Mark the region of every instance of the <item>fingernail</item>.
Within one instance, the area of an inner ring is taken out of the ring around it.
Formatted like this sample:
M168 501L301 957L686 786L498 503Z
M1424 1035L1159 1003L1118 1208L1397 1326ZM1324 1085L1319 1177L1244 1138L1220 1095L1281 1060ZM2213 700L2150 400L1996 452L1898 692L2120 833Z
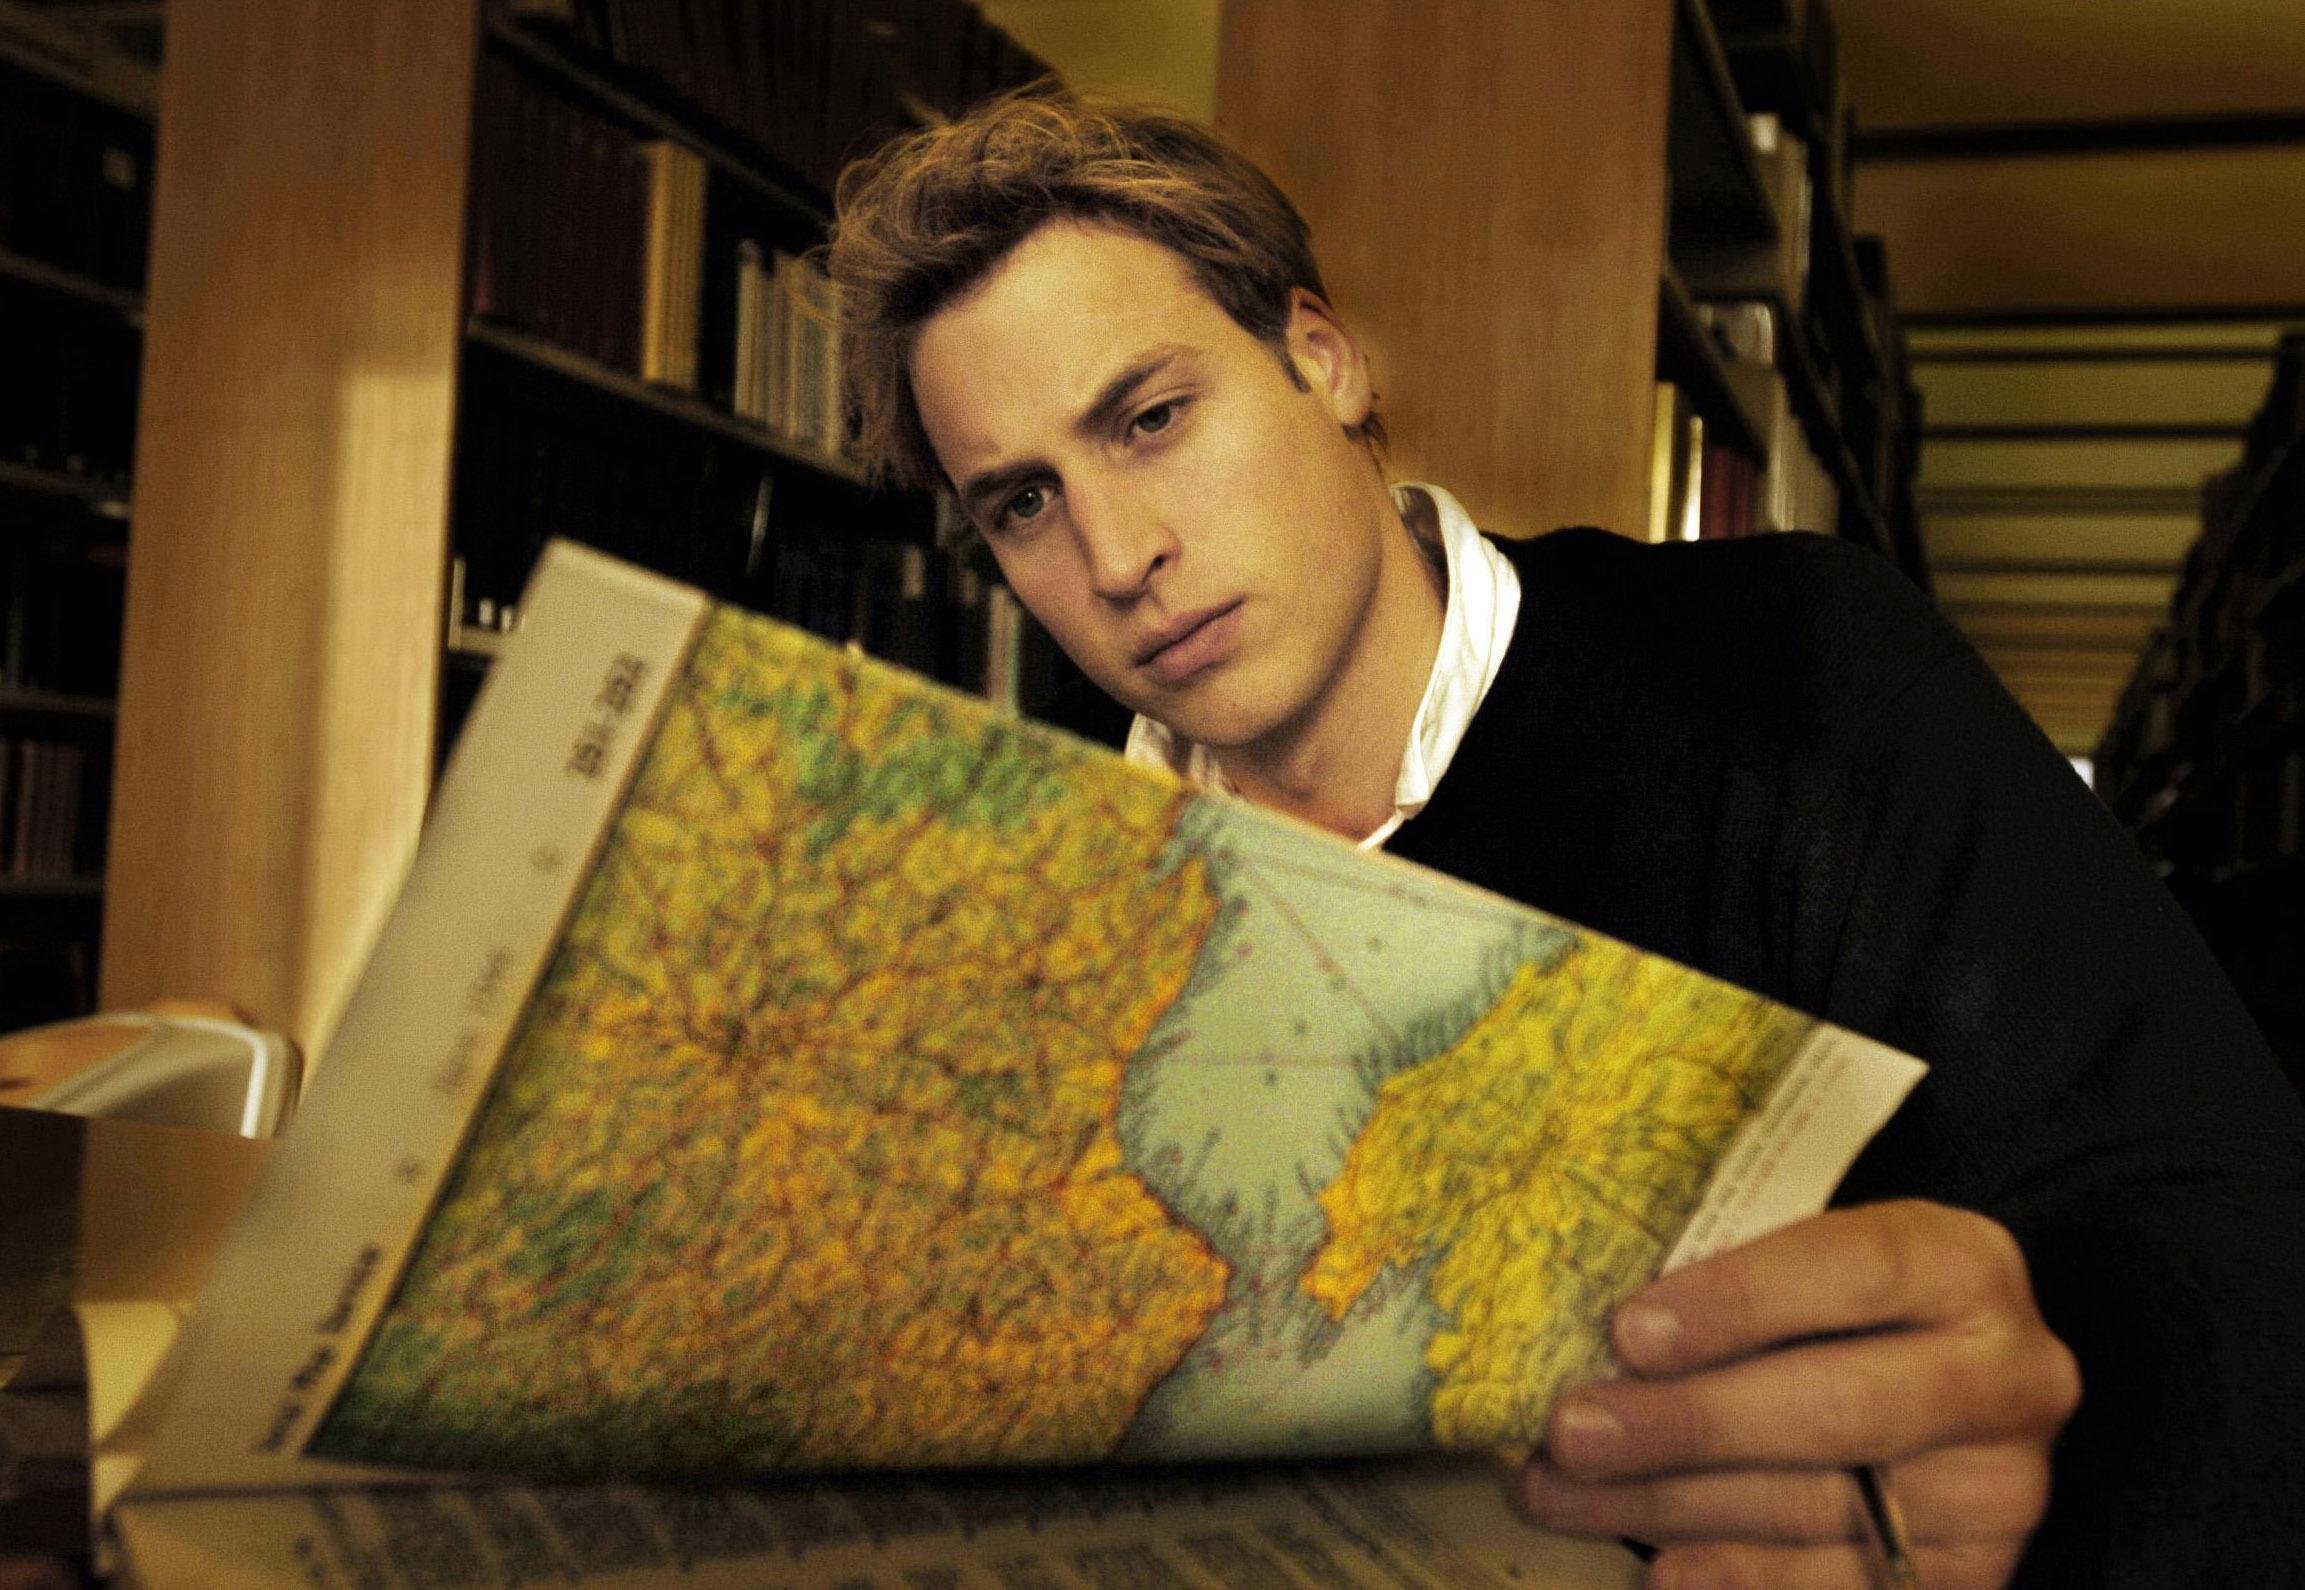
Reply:
M1620 1355L1636 1367L1660 1363L1668 1360L1679 1339L1681 1327L1677 1315L1661 1305L1643 1302L1628 1305L1618 1313L1616 1326Z
M1578 1462L1588 1463L1602 1460L1613 1454L1625 1437L1625 1427L1617 1416L1600 1406L1584 1402L1569 1402L1559 1410L1554 1419L1549 1447L1557 1454Z

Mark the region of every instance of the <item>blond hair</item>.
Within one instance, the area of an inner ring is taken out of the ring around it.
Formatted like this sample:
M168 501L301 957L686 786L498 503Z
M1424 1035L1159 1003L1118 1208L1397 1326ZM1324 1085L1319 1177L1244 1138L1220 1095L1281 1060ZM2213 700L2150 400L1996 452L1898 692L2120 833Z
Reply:
M1303 383L1285 349L1293 289L1301 287L1327 300L1302 216L1268 176L1201 126L1161 109L1102 104L1036 84L989 102L954 123L910 133L844 170L836 186L836 220L824 257L841 306L850 397L860 419L859 443L878 480L907 489L933 489L946 483L912 394L908 363L919 326L973 286L1033 230L1056 218L1102 221L1179 254L1200 287L1240 326L1275 349L1293 380ZM1382 445L1382 428L1373 411L1353 432L1373 446Z

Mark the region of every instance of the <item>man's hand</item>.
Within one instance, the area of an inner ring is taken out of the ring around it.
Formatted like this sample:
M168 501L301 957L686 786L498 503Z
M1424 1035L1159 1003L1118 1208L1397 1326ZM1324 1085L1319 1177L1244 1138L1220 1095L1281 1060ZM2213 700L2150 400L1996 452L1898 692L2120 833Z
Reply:
M1651 1585L1767 1586L1774 1590L1873 1585L1878 1569L1852 1467L1880 1463L1906 1523L1923 1586L2001 1586L2047 1505L2050 1445L2080 1398L2073 1356L2039 1318L2022 1254L2005 1229L1982 1216L1933 1204L1902 1201L1826 1213L1657 1280L1618 1310L1611 1334L1627 1377L1582 1387L1556 1407L1544 1447L1520 1477L1527 1510L1542 1524L1570 1532L1628 1536L1664 1548L1651 1567Z

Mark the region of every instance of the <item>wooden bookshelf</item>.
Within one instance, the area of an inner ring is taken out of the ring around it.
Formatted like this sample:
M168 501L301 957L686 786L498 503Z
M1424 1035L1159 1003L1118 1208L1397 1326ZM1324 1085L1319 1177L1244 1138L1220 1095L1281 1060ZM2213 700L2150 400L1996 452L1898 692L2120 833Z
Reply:
M1668 247L1677 248L1774 243L1779 233L1743 123L1744 112L1717 34L1701 0L1674 0L1671 92L1668 105Z
M412 853L432 770L446 505L459 357L467 142L478 0L393 0L348 10L264 0L176 0L171 6L148 312L102 983L107 1007L187 994L230 1001L314 1053L325 1041L359 958Z
M41 8L15 0L0 0L0 58L90 99L149 121L155 116L158 99L158 74L148 67L99 48Z
M1770 394L1728 366L1700 317L1702 299L1765 300L1775 313L1776 368L1800 431L1840 498L1836 529L1927 580L1919 543L1895 533L1878 468L1850 447L1851 401L1882 383L1892 362L1871 311L1821 139L1811 138L1810 301L1778 276L1784 241L1747 133L1754 28L1790 28L1784 6L1765 0L1647 0L1605 7L1499 0L1453 8L1442 24L1409 0L1374 4L1339 31L1319 0L1247 0L1225 8L1216 119L1305 209L1343 313L1370 345L1393 439L1391 468L1450 486L1484 526L1517 535L1586 522L1637 535L1647 524L1654 381L1679 385L1712 439L1765 462ZM1299 57L1306 36L1328 41L1317 58L1278 72L1233 65ZM1417 105L1414 118L1369 118L1360 109L1374 101ZM1807 75L1807 42L1788 33L1780 50ZM1831 126L1816 104L1804 101L1803 128Z
M638 435L745 461L787 532L836 535L897 513L923 546L936 541L926 507L873 499L855 465L738 416L720 394L662 384L503 319L474 316L467 254L478 80L509 65L626 134L670 141L702 158L715 199L765 216L788 248L822 235L826 196L768 144L570 29L515 21L477 0L389 0L348 13L272 0L172 0L148 323L106 937L104 1000L124 1005L178 992L228 999L319 1053L363 948L410 855L441 747L444 703L468 691L501 637L449 607L463 492L487 465L472 445L491 401L607 412ZM1758 453L1765 427L1697 317L1685 253L1770 239L1776 226L1743 133L1739 56L1701 0L1487 0L1448 9L1384 0L1341 30L1324 0L1243 0L1224 9L1218 120L1304 204L1346 317L1367 331L1397 439L1392 466L1451 485L1495 529L1530 532L1563 523L1644 524L1655 378L1685 382L1718 436ZM1840 442L1832 390L1795 352L1785 371L1806 428ZM933 120L945 96L905 84L900 114ZM1819 442L1829 464L1854 483L1857 461ZM1375 102L1416 105L1410 118L1365 115ZM749 578L761 547L757 523L738 573Z
M468 325L467 335L475 345L657 415L706 432L781 461L860 488L866 484L865 470L858 461L809 449L753 421L725 412L691 393L656 386L537 336L476 320Z
M81 273L50 265L0 246L0 278L25 283L119 315L131 325L142 325L144 310L142 296L97 282Z
M2188 556L2168 620L2140 659L2095 755L2095 786L2193 917L2296 1078L2305 1083L2305 626L2297 609L2305 584L2305 331L2284 337L2266 405L2249 427L2243 461L2203 490L2203 533Z
M129 505L118 484L29 465L0 461L0 493L71 504L95 516L111 519L126 519Z
M69 729L83 731L110 726L117 716L116 703L105 698L50 691L0 687L0 718L20 723L40 722Z
M137 280L154 85L150 71L112 57L40 11L0 0L0 96L9 99L11 169L0 176L10 199L0 216L0 383L8 386L0 479L0 801L12 818L0 841L0 933L14 986L0 988L0 1026L83 1013L91 1007L103 893L104 823L118 710L110 692L118 637L117 574L125 544L137 336L145 311Z
M489 8L485 15L487 45L516 55L578 97L631 126L696 150L718 174L784 213L787 219L806 229L819 230L830 220L831 198L801 177L782 170L772 156L756 148L744 148L724 131L710 126L661 86L619 71L614 66L556 42L527 25Z
M1703 325L1696 303L1668 258L1659 284L1657 369L1660 378L1676 382L1689 391L1702 412L1720 429L1724 440L1754 459L1765 459L1767 451L1767 422L1759 411L1755 395L1732 374L1731 364Z
M55 878L16 878L0 877L0 899L27 901L87 902L100 900L104 892L104 879L96 876L70 876Z
M494 526L464 500L523 425L565 415L579 451L655 454L745 487L754 512L723 573L743 581L761 564L762 538L833 538L850 529L932 541L929 504L872 495L859 464L740 416L726 390L645 378L574 337L544 336L517 314L478 313L469 244L506 194L486 188L487 81L509 74L623 141L665 140L702 160L711 216L732 214L787 254L821 240L830 208L826 193L749 129L703 112L657 72L575 27L517 20L484 0L388 0L344 15L283 0L172 0L147 341L111 882L105 893L104 1001L129 1005L177 991L228 1000L321 1053L363 949L407 862L453 718L471 698L505 634L468 616L450 578L475 536L504 535L485 595L501 616L531 535L586 516L583 481L497 477L526 524ZM580 185L542 233L573 241L608 224ZM694 525L669 504L643 550L678 558ZM897 119L935 113L943 95L915 82ZM626 520L654 506L613 479ZM862 28L849 8L827 5L824 17ZM1013 57L971 50L970 71Z

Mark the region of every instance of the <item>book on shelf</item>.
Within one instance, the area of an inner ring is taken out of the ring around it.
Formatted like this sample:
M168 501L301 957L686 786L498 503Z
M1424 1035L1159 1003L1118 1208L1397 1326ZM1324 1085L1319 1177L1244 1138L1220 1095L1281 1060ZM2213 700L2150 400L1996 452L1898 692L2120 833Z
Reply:
M1762 489L1763 473L1742 450L1719 439L1717 427L1709 434L1705 419L1686 392L1672 381L1658 381L1653 389L1648 537L1649 541L1725 539L1753 534L1759 527L1758 499Z
M764 251L749 239L738 244L736 333L736 411L806 450L830 458L846 452L847 430L842 399L843 371L832 284L816 262L778 249Z
M472 312L479 321L530 335L677 394L693 394L829 462L843 454L845 429L829 282L819 268L777 243L791 234L737 185L716 184L703 157L672 139L645 140L575 106L523 64L492 56L484 61L475 154L470 276ZM568 227L569 214L582 214L586 224Z
M1692 292L1703 298L1765 298L1780 304L1798 320L1808 301L1814 231L1814 199L1808 146L1771 113L1747 116L1746 130L1777 231L1775 242L1721 246L1676 253L1676 263Z
M1753 488L1749 516L1753 532L1770 532L1799 529L1831 534L1838 525L1838 486L1817 455L1793 407L1789 385L1778 363L1781 336L1785 334L1778 305L1771 299L1705 301L1698 306L1700 319L1723 353L1725 378L1762 422L1767 459Z
M1747 117L1747 134L1762 174L1764 190L1778 225L1777 277L1784 287L1783 301L1797 316L1807 299L1811 260L1814 197L1808 147L1773 114L1763 113Z
M482 320L525 331L629 374L643 374L643 333L648 317L647 265L652 196L650 168L641 141L626 129L581 109L516 62L487 54L480 69L473 161L469 279L473 314Z
M1894 1051L1592 932L1165 775L594 553L555 543L442 781L417 859L309 1090L158 1367L89 1325L99 1472L109 1525L141 1585L418 1585L451 1554L466 1582L640 1583L639 1567L675 1561L695 1584L829 1583L845 1574L998 1573L1006 1583L1235 1585L1270 1559L1431 1587L1633 1583L1639 1566L1615 1544L1549 1538L1509 1514L1483 1452L1535 1441L1559 1392L1608 1370L1607 1316L1654 1274L1811 1213L1924 1069Z
M807 185L828 193L842 165L916 122L921 107L948 117L985 97L1045 77L1049 69L964 0L780 0L573 0L572 4L534 8L528 19L622 69L661 86L717 137L730 134L745 155L756 150Z
M118 641L124 609L126 550L116 527L101 524L94 530L63 517L46 517L0 498L0 616L0 692L14 690L92 699L109 698L117 689L120 663Z
M92 797L100 794L89 777L90 750L83 742L0 733L0 878L16 881L58 881L90 876L100 867L101 808Z
M687 391L696 389L705 228L706 168L700 155L673 140L656 139L640 148L648 177L639 372L645 380Z

